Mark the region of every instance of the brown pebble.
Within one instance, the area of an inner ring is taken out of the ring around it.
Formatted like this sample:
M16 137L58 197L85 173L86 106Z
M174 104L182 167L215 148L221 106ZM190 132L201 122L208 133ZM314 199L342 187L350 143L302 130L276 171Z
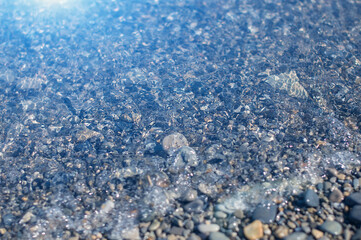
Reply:
M334 189L331 193L329 197L330 202L338 203L343 202L341 201L345 198L344 197L342 193L339 189L335 188L337 189Z
M255 240L263 237L263 226L261 221L257 220L256 220L251 223L243 228L243 232L246 238L250 240Z
M311 233L312 233L313 236L317 239L319 239L323 237L324 233L321 231L316 229L312 229Z
M286 237L286 235L287 237L289 233L289 229L285 226L279 226L275 231L274 233L276 237L281 239Z

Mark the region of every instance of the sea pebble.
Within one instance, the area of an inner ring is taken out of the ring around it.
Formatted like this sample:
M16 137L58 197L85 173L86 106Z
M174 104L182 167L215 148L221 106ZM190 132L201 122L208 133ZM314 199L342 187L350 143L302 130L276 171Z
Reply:
M349 206L351 206L351 207L355 205L361 205L361 192L355 192L357 193L353 193L345 199L345 203Z
M184 146L188 146L188 142L184 135L183 135L180 133L174 133L165 137L162 142L162 146L164 150L170 154L174 152L176 150Z
M274 220L276 216L277 212L277 206L273 204L260 204L254 211L252 217L253 220L259 220L264 223L272 223Z
M220 232L212 232L209 236L209 238L207 239L212 240L229 240L229 238L224 234Z
M245 237L250 240L253 240L258 239L263 237L263 226L261 221L260 220L256 220L254 221L243 228L243 232Z
M319 198L317 194L311 189L308 189L304 194L304 200L303 198L304 204L308 207L313 207L317 208L319 205Z
M198 228L199 232L206 234L213 232L216 232L220 230L220 226L216 224L202 224L198 225Z
M331 221L327 220L320 226L320 230L327 232L333 235L340 235L342 232L342 225L336 221Z
M352 208L350 211L349 217L351 221L352 222L356 224L361 224L361 205L357 205L353 207Z
M337 203L339 203L343 201L344 197L342 193L339 189L338 190L337 188L333 190L329 196L329 198L330 202Z
M194 212L195 213L201 213L203 210L204 202L198 199L196 200L195 200L187 204L183 207L186 212L190 213Z
M295 232L289 235L285 238L283 239L286 240L306 240L307 238L307 234L306 234L302 232Z

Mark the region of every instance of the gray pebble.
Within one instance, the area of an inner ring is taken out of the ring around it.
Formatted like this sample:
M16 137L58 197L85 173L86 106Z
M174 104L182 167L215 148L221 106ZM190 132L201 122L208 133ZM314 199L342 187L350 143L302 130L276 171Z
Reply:
M285 238L283 239L286 240L306 240L307 238L307 234L306 234L302 232L295 232L289 235Z
M185 202L189 202L193 201L197 199L197 191L193 189L189 189L183 193L180 200Z
M201 224L197 226L199 227L198 228L199 232L200 232L205 234L213 232L218 232L220 230L220 226L216 224Z
M253 213L252 218L254 220L259 220L264 223L272 223L274 220L276 216L277 212L277 206L273 204L262 204L257 207Z
M309 189L305 192L304 197L304 204L308 207L318 207L319 205L319 198L317 194L311 189Z
M214 215L215 217L219 219L223 219L227 218L227 214L221 211L216 211Z
M327 232L333 235L340 235L342 232L342 225L339 223L335 221L331 221L327 220L320 226L320 230Z
M184 230L184 228L177 227L173 226L170 231L170 234L178 235L182 235Z
M192 220L189 219L185 221L184 224L185 228L188 229L193 230L194 226L194 224Z
M196 200L195 200L185 205L184 208L185 211L190 213L194 212L195 213L201 213L203 210L204 202L198 199Z
M359 185L360 187L360 183L359 179L353 179L353 180L352 184L354 189L358 189Z
M352 222L356 224L361 224L361 205L357 205L351 208L350 213L349 217L351 221Z
M190 235L191 236L186 239L188 240L201 240L201 238L197 235L193 233Z
M153 231L159 228L160 224L161 223L157 220L154 220L151 225L150 225L148 229L150 230L148 231Z
M209 237L208 239L211 240L229 240L229 238L224 234L220 232L212 232Z

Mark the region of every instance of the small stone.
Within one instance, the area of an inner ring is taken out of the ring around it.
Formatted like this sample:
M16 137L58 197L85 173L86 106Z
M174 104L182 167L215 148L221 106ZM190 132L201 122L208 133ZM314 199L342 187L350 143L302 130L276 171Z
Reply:
M345 203L349 206L351 206L351 207L355 205L361 205L361 192L355 192L357 193L353 193L345 199Z
M221 211L216 211L214 215L215 217L219 219L223 219L227 218L227 214Z
M229 240L229 238L224 234L220 232L212 232L209 236L209 238L207 239L212 240Z
M327 220L320 226L320 230L327 232L333 235L340 235L342 232L342 225L336 221L331 221Z
M311 232L314 237L314 238L319 239L323 237L324 235L325 234L321 231L317 229L312 229L312 231Z
M286 237L289 233L289 229L285 226L279 226L275 231L274 233L276 237L281 239Z
M0 228L0 234L4 235L6 233L6 229L4 228Z
M354 189L358 189L359 185L360 187L360 183L359 179L353 179L352 184Z
M302 232L295 232L287 236L284 240L306 240L307 238L307 234L306 234Z
M337 203L339 203L343 201L344 197L342 193L339 189L338 190L337 188L333 190L329 196L329 198L330 202Z
M199 232L206 234L213 232L216 232L220 230L220 226L216 224L202 224L198 225L198 228Z
M346 179L346 175L342 173L339 173L337 176L338 179L341 180L345 180Z
M177 227L173 226L170 231L170 234L176 235L180 235L181 236L183 234L184 228Z
M263 226L261 221L260 220L256 220L251 223L243 228L243 232L246 238L250 240L253 240L258 239L263 237Z
M361 205L357 205L351 208L350 213L349 217L351 221L352 222L356 224L361 224Z
M197 199L197 191L193 189L189 189L183 193L180 200L185 202L189 202L193 201Z
M319 205L319 198L317 194L311 189L309 189L305 192L304 196L304 200L303 198L304 204L308 207L313 207L317 208Z
M140 236L139 232L139 228L138 227L134 227L136 228L133 228L123 232L122 234L122 238L128 240L136 240L141 239Z
M193 233L186 239L189 240L201 240L201 238L197 235Z
M186 229L193 230L194 226L194 222L191 220L189 219L185 221L184 226Z
M184 135L183 135L179 133L174 133L167 136L163 139L162 145L163 149L169 153L169 154L180 148L184 146L188 146L188 142Z
M276 216L277 212L277 206L273 204L262 204L257 207L253 213L252 218L254 220L259 220L263 223L272 223L274 220Z
M337 176L338 175L338 171L334 168L330 168L326 170L328 171L327 172L328 176L333 177Z
M201 213L203 210L204 202L198 199L196 200L195 200L189 203L184 206L184 210L189 213L193 213L191 212L197 213Z
M237 210L233 213L235 217L240 218L238 219L242 219L244 216L244 214L242 210L240 209Z
M154 220L150 226L149 226L148 230L150 231L154 231L159 228L160 224L161 223L157 220Z
M28 211L30 212L28 212L25 214L24 215L20 221L19 224L20 222L20 224L29 222L34 215L33 216L32 212Z

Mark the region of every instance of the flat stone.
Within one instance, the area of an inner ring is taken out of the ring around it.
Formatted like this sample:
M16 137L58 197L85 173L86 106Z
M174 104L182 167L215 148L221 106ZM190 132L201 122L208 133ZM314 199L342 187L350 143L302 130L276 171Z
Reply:
M129 230L123 232L122 234L122 238L128 240L136 240L141 239L140 236L139 232L139 228L138 227L134 227L136 228L133 228Z
M242 210L240 209L237 210L233 213L235 217L240 218L238 219L242 219L244 216L244 214Z
M177 227L173 226L170 231L170 234L177 235L183 235L184 228Z
M253 213L252 218L254 220L259 220L263 223L272 223L274 220L276 216L277 212L277 206L273 204L262 204L257 207Z
M289 235L285 238L283 239L286 240L306 240L307 238L307 234L306 234L302 232L295 232Z
M304 204L308 207L313 207L317 208L319 205L319 198L317 194L311 189L309 189L305 192L304 196L304 200L303 198Z
M336 188L336 189L333 190L329 196L329 198L330 202L337 203L338 203L342 202L344 198L343 194L340 190Z
M353 193L345 199L345 203L349 206L351 206L351 207L355 205L361 205L361 192L355 192L357 193Z
M349 214L350 221L356 224L361 224L361 205L356 205L355 207L354 205L350 211L350 216Z
M229 240L229 238L224 234L220 232L212 232L209 236L209 238L207 239L212 240Z
M243 232L245 237L250 240L253 240L258 239L263 237L263 226L261 221L260 220L256 220L251 223L243 228Z
M342 225L336 221L331 221L327 220L320 226L320 230L324 231L336 236L341 234L342 232Z
M195 213L201 213L203 210L204 202L198 199L196 200L195 200L187 204L183 207L186 212L190 213L194 212Z
M216 224L202 224L198 225L198 228L199 232L206 234L213 232L218 232L220 230L220 226Z

